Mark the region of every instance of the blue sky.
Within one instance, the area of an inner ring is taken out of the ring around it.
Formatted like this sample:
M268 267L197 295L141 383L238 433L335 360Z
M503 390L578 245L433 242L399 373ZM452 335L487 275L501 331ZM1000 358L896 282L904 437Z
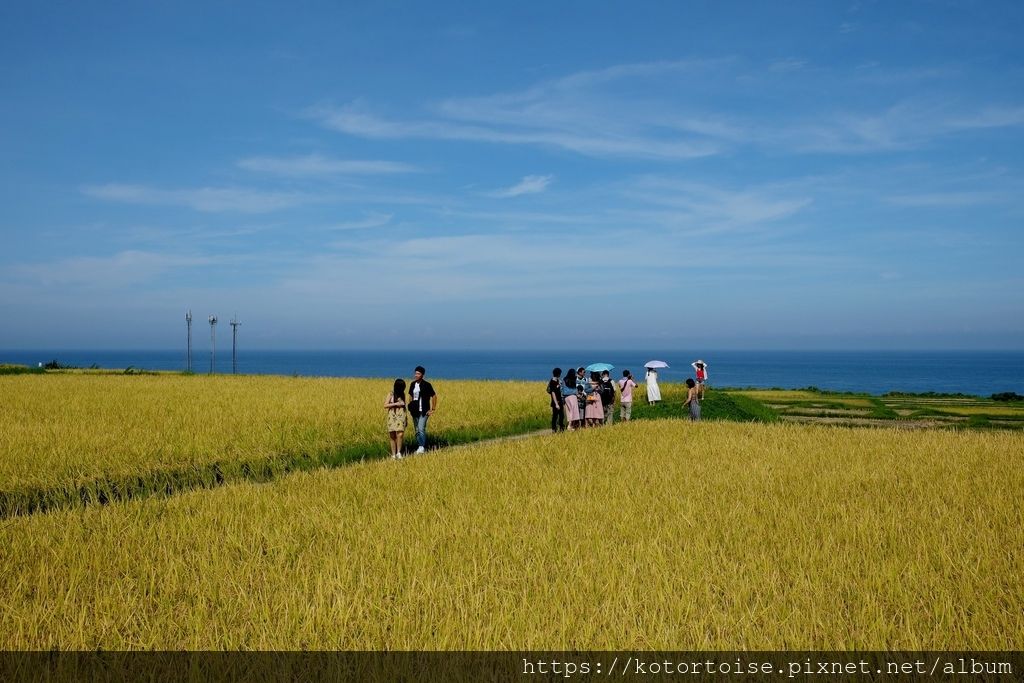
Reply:
M0 14L0 348L175 348L182 342L185 310L242 319L240 342L251 348L497 348L1024 349L1024 3L1007 2L318 3L50 3L3 3Z

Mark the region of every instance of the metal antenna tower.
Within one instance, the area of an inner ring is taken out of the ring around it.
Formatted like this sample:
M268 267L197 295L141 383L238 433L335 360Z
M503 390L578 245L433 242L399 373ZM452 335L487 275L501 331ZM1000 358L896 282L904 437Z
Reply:
M187 346L186 369L187 373L192 371L192 314L190 308L186 314L185 318L187 325Z
M241 324L241 322L237 320L237 312L229 324L232 326L232 373L237 374L237 358L236 354L237 348L237 329Z
M211 328L211 355L210 374L214 374L215 362L216 345L215 334L215 330L218 320L215 315L211 315L208 320Z

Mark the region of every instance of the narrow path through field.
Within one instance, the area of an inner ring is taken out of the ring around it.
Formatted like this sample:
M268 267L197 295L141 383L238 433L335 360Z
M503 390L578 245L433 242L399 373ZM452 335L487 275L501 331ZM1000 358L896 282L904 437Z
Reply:
M435 449L431 449L428 453L443 450L448 450L461 449L478 445L498 442L520 440L528 438L540 436L552 433L550 429L544 429L518 434L501 436L468 443L459 444Z
M86 482L75 489L47 488L41 487L4 491L0 489L0 519L36 514L54 510L108 504L113 502L171 496L190 491L216 488L226 484L241 482L269 482L295 472L316 469L334 469L369 460L386 460L388 456L377 451L369 452L346 451L340 459L313 455L303 458L268 458L261 461L245 464L232 475L225 475L226 464L215 462L204 468L156 471L144 474L127 475L118 479L102 478ZM447 444L442 432L439 445L435 445L420 457L448 450L496 442L528 438L550 433L550 429L544 429Z

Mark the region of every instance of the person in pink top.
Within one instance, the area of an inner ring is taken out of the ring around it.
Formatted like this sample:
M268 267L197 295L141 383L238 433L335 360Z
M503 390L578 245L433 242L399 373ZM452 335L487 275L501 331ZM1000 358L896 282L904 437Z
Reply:
M574 431L582 426L582 421L579 398L578 397L576 375L570 369L563 381L562 394L566 419L568 423L568 431Z
M633 398L632 392L638 385L633 379L629 370L623 370L623 378L619 380L620 394L620 416L622 421L629 421L631 417L632 402Z
M591 372L589 383L589 392L585 392L585 412L584 416L587 427L594 427L604 424L604 411L600 396L600 376L598 372Z

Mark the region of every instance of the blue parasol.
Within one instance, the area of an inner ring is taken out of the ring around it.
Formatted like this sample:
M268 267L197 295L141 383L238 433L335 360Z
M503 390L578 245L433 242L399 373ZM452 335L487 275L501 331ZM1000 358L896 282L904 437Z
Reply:
M615 366L607 363L592 363L585 368L587 372L600 372L609 371L613 370Z

